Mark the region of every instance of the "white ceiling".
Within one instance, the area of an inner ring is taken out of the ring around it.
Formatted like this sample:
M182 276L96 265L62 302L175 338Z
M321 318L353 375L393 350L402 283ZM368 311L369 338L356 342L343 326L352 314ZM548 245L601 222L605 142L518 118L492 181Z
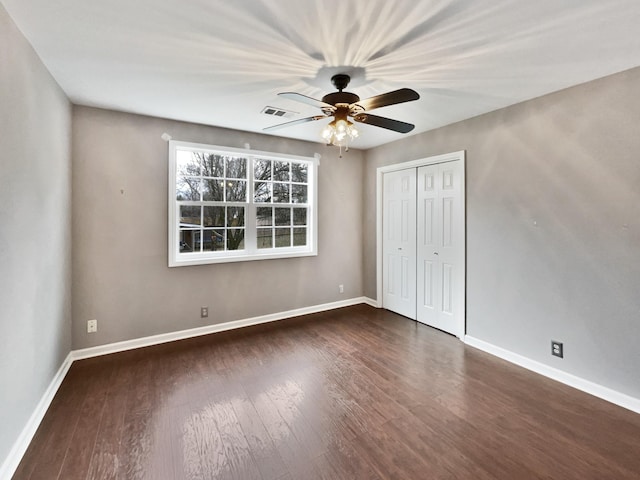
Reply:
M374 113L416 124L415 134L640 65L640 0L621 0L226 0L0 0L73 103L257 132L270 125L320 113L313 107L277 97L278 92L293 91L317 98L335 90L329 81L333 73L352 73L353 79L348 89L363 98L404 87L416 89L422 97L418 101L382 108ZM401 134L361 124L361 135L353 147L369 148L402 138ZM317 141L325 120L278 130L274 135ZM267 105L298 112L289 120L259 113Z

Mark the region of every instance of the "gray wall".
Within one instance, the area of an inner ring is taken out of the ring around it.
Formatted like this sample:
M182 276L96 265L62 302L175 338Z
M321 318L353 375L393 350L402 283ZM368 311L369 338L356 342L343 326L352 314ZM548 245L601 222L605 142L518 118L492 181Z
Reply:
M365 205L375 205L375 177L376 167L458 150L467 150L467 334L482 340L635 397L640 398L640 227L640 69L634 69L368 151L366 155ZM375 209L366 209L364 245L365 295L375 298ZM564 341L565 359L550 357L550 339Z
M73 112L73 320L73 349L80 348L240 319L362 296L362 200L363 154L353 149L340 160L335 149L320 144L304 142L85 107L74 107ZM167 264L167 180L168 144L160 138L165 131L178 140L243 148L247 141L252 149L310 156L317 152L322 155L319 171L319 255L313 257L169 268ZM98 319L98 333L86 334L86 321ZM199 318L200 306L209 305L209 319ZM345 294L338 294L338 284L345 284Z
M71 163L70 156L71 108L65 96L0 4L0 466L5 459L54 376L70 350L71 319L70 300L71 245Z

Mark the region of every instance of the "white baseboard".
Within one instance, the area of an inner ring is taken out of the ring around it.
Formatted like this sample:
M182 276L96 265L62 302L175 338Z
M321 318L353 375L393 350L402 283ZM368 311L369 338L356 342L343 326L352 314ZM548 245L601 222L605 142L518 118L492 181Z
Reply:
M93 347L70 352L74 361L133 349L185 339L244 327L261 324L304 315L365 303L370 305L368 297L358 297L350 299L291 310L239 320L179 331L151 336Z
M368 297L362 297L362 303L364 303L375 308L381 308L381 306L378 302L378 301Z
M489 343L467 335L464 339L465 343L471 346L537 373L612 403L632 411L636 413L640 413L640 399L635 398L609 388L549 366Z
M73 361L71 352L65 359L53 378L45 392L12 448L9 454L0 467L0 479L10 479L17 468L53 399L68 371Z

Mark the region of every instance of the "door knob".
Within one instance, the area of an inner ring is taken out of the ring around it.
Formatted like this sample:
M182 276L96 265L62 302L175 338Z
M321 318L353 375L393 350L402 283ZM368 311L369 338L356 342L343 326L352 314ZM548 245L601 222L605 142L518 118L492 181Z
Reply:
M434 252L434 255L439 255L439 253L438 252Z

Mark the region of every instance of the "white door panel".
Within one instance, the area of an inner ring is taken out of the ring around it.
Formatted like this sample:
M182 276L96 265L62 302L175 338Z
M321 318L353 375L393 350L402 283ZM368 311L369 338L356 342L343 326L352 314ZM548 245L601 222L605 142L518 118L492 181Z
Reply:
M418 236L417 241L418 279L417 320L421 322L455 335L461 338L464 334L464 282L465 254L464 245L463 172L460 162L450 162L418 167L417 202Z
M384 175L383 186L383 304L385 308L416 320L416 205L415 201L416 175L416 169L409 169L390 173Z

